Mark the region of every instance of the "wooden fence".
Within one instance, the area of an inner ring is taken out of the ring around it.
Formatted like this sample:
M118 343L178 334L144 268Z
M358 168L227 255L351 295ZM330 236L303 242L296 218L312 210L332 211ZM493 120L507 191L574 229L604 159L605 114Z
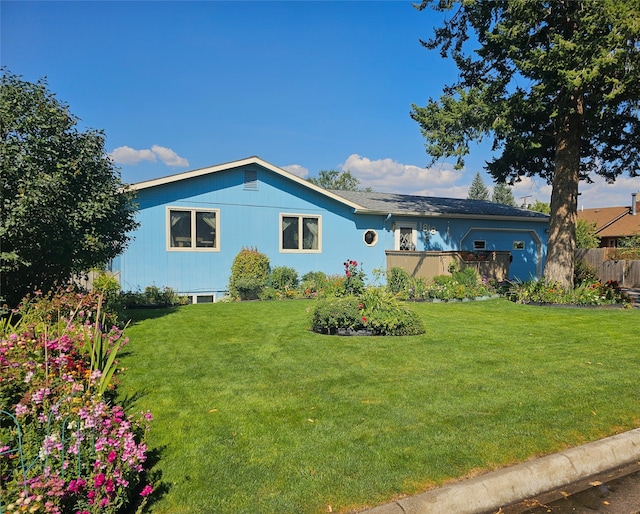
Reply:
M607 281L612 280L616 281L622 286L636 288L640 287L640 260L626 258L625 254L620 249L614 248L598 248L596 249L580 249L576 250L575 255L576 259L583 259L592 267L597 271L598 279L602 281Z

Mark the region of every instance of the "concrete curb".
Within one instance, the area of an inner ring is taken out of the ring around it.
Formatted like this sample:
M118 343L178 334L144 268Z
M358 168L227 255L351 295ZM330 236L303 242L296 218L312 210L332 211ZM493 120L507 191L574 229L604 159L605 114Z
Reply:
M615 469L637 463L640 459L640 429L635 429L630 431L578 447L489 473L364 511L367 514L486 514L500 509L569 485L573 483L603 474Z

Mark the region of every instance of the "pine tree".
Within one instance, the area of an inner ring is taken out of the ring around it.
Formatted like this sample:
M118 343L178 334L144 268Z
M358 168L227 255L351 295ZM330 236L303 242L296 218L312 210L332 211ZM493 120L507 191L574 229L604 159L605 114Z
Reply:
M490 201L490 195L489 191L484 182L479 171L475 177L471 184L467 198L469 199Z
M498 182L493 189L492 202L507 205L512 207L516 207L517 205L511 189L505 182Z

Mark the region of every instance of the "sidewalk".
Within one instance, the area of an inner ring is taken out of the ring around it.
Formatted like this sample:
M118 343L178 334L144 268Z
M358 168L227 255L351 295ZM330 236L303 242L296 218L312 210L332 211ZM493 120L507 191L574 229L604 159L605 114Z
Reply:
M527 501L552 501L590 487L591 483L608 481L606 477L635 472L640 469L640 429L635 429L615 436L482 475L364 511L367 514L476 514L528 512ZM529 503L532 508L536 503Z

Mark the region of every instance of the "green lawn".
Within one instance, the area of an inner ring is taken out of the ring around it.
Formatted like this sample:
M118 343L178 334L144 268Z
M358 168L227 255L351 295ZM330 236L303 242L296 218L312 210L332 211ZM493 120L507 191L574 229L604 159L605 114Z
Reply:
M638 373L640 368L640 309L575 309L525 306L501 300L442 304L410 304L424 318L427 334L409 337L344 337L319 335L308 331L308 301L254 302L187 306L165 311L132 311L136 318L127 331L131 340L120 362L127 368L119 390L135 410L150 409L154 416L149 442L160 458L153 471L160 476L160 498L150 507L153 513L296 513L343 512L387 502L392 498L423 491L451 479L529 459L640 426Z

